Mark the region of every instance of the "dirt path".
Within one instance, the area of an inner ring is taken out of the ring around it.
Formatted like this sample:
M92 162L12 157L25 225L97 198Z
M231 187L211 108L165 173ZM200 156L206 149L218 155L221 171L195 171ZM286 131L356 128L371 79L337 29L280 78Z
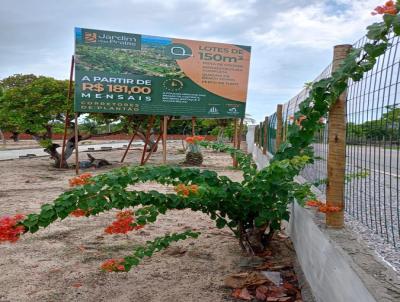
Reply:
M242 255L237 243L227 229L218 230L206 215L185 210L169 212L152 225L146 226L143 230L126 235L105 235L103 229L113 220L115 212L88 218L70 218L57 222L33 235L28 234L15 244L0 244L0 301L160 301L167 302L232 301L230 290L223 287L223 280L226 275L237 271L237 265ZM46 158L35 158L0 162L0 216L37 211L43 203L50 202L62 192L68 189L68 179L74 176L73 171L58 171L50 167L51 161ZM198 239L175 243L165 251L155 255L127 273L107 273L100 271L99 267L104 260L111 258L118 258L130 253L134 245L169 232L182 231L189 228L195 228L203 233ZM241 180L240 172L227 168L231 163L230 157L225 154L205 151L204 167L212 169L235 180ZM184 155L180 151L180 142L170 145L168 158L170 163L178 163L184 160ZM121 151L95 152L96 157L114 161L114 167L121 166L117 162L122 155ZM134 150L127 157L126 163L138 163L139 151ZM150 189L171 190L152 183L139 185L142 190ZM151 159L150 164L161 163L161 152ZM106 168L92 173L94 174L105 172Z

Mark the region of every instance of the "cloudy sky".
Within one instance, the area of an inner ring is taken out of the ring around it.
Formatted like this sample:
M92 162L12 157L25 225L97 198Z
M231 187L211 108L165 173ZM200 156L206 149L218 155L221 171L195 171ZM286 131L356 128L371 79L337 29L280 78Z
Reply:
M73 27L82 27L172 37L232 43L252 46L252 52L247 112L258 120L275 111L276 104L285 102L300 91L305 83L317 76L330 62L332 55L332 47L337 44L352 43L365 34L365 27L380 18L371 16L370 12L385 0L338 0L334 1L296 0L134 0L2 0L0 8L0 78L17 73L33 73L63 79L68 78L70 58L73 53Z

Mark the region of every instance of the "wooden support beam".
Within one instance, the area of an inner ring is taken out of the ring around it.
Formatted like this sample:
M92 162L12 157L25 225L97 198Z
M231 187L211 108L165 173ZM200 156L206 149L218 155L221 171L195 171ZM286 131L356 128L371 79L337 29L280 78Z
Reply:
M163 164L166 164L167 160L167 138L168 122L168 118L169 117L165 116L163 118Z
M145 155L146 155L146 151L150 136L151 129L154 123L155 117L156 116L150 116L148 120L147 130L146 133L144 146L141 160L141 164L139 165L144 165Z
M159 134L154 145L152 147L144 160L142 165L146 164L146 162L147 162L154 151L154 150L158 144L160 140L163 135L163 131L164 133L163 129ZM173 116L169 117L167 124L167 127L164 129L167 129L169 124L170 124L171 119L172 121L172 117Z
M268 121L269 123L268 117L265 117L264 126L264 136L263 153L264 155L267 154L268 146Z
M282 142L283 121L282 116L282 106L280 103L278 106L277 104L277 109L276 113L277 117L277 122L276 141L276 151L278 151L280 146Z
M195 136L195 130L196 122L196 118L194 117L192 117L192 136Z
M59 168L63 168L63 165L65 154L66 141L69 124L69 111L68 108L65 114L65 118L64 129L62 146L61 153L61 157L60 164ZM74 55L72 55L70 69L70 74L68 86L67 103L67 109L70 102L72 96L73 82L74 65L75 61L74 59Z
M75 169L76 175L79 175L79 151L78 147L79 139L78 122L78 113L75 113L74 120L75 120L74 131L75 147Z
M141 123L141 121L139 121L138 124L138 126L134 128L133 133L133 134L130 141L129 142L127 147L121 160L121 163L123 163L127 154L128 153L132 143L140 127Z

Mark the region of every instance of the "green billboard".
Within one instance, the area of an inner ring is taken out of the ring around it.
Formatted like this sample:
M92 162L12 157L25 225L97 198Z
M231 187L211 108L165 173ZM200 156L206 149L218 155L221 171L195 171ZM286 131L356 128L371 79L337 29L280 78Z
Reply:
M229 117L244 117L247 94L250 54L249 46L189 40L125 33L79 28L75 28L75 112L91 112L129 114L165 115L224 118Z

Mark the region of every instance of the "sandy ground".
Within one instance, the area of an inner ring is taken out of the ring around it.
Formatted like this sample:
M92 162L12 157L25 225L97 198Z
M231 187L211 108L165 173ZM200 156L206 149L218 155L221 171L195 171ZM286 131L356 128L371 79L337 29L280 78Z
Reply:
M115 212L88 218L69 218L57 222L35 234L28 234L15 244L4 244L0 246L0 301L161 301L165 302L224 301L232 301L231 290L224 288L223 280L226 275L239 271L238 264L243 256L236 241L227 229L218 230L206 215L184 210L182 211L171 211L159 218L154 224L146 226L143 230L126 235L105 235L103 230L114 218ZM74 176L74 170L59 171L51 167L51 160L47 158L35 158L0 162L0 216L36 212L43 203L50 202L61 193L68 189L68 179ZM133 246L169 232L182 231L192 227L203 233L199 238L176 243L165 251L155 255L127 273L104 273L98 268L105 259L118 258L129 254ZM232 160L226 154L204 151L204 168L210 168L235 180L241 180L241 172L229 169ZM184 161L184 154L180 150L180 143L169 143L168 163L178 163ZM117 163L122 155L122 151L94 152L96 157L114 161L113 168L121 165ZM127 164L138 163L140 150L132 150L126 160ZM139 185L142 190L150 189L171 190L153 183ZM157 152L148 164L161 163L161 152ZM109 169L102 169L92 172L95 174L104 172ZM81 157L86 158L84 152Z

